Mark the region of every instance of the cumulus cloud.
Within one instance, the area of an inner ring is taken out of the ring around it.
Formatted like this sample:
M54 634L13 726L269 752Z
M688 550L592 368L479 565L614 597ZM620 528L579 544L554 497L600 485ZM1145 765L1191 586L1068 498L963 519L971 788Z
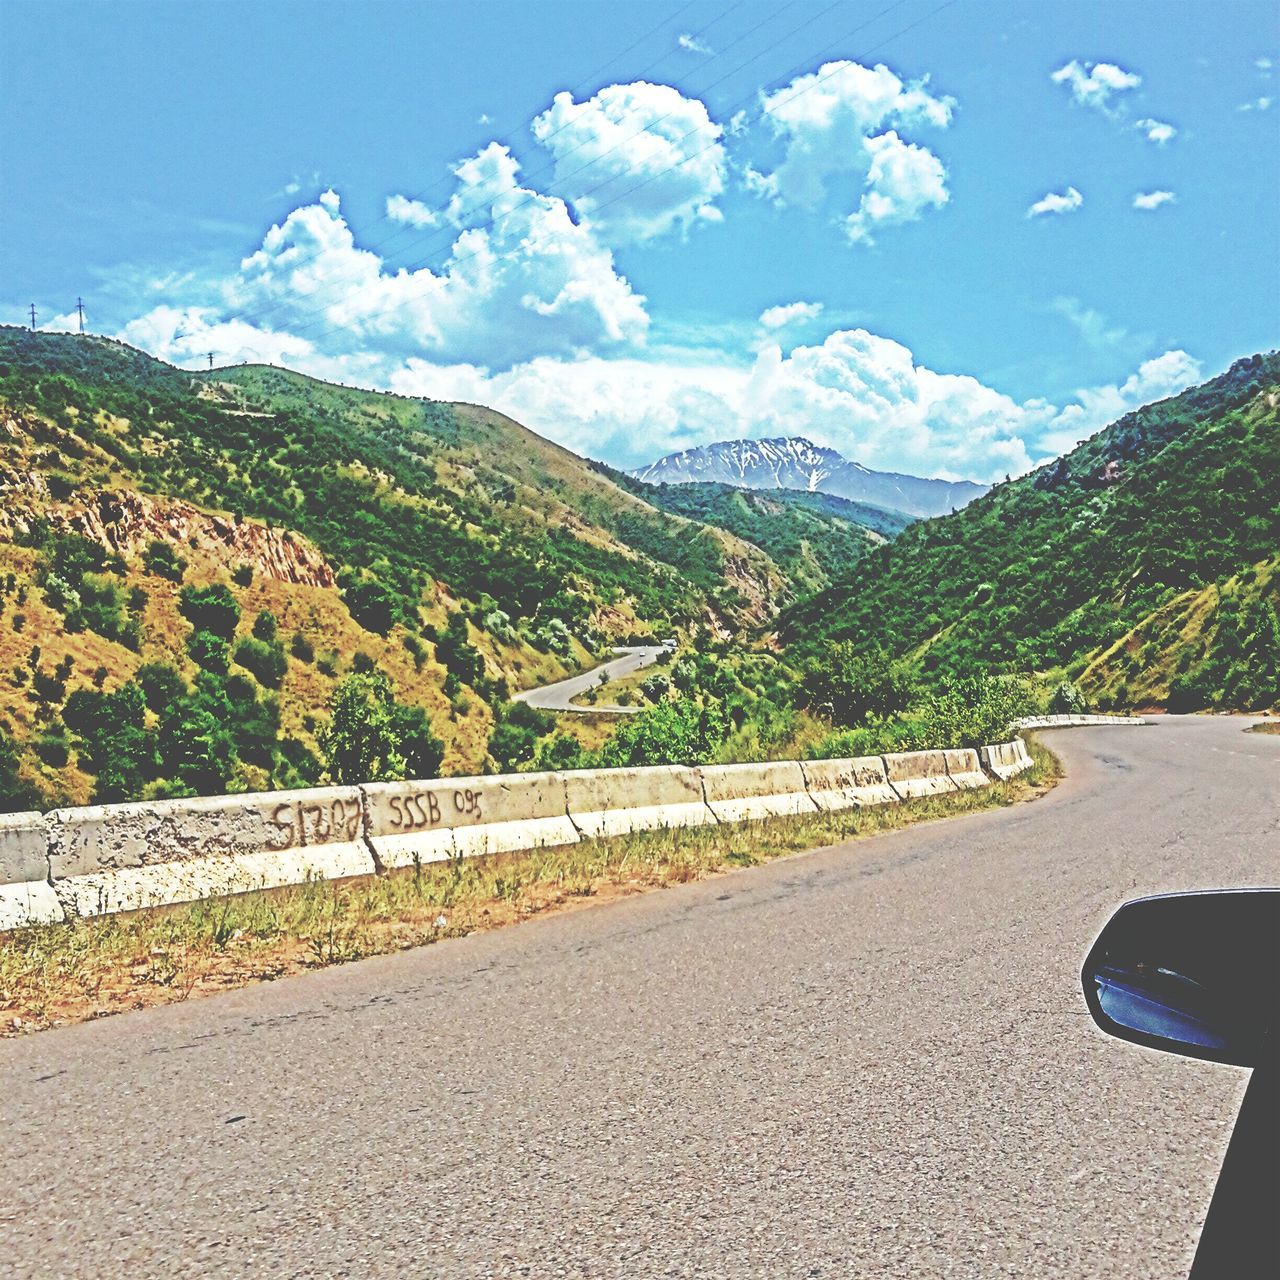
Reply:
M677 44L680 49L702 55L710 55L714 52L705 42L688 33L682 33L677 38Z
M1076 104L1101 111L1105 114L1113 114L1116 97L1141 85L1141 77L1114 64L1103 62L1088 64L1074 59L1051 73L1053 82L1066 86Z
M1166 204L1170 204L1176 201L1175 193L1167 190L1156 190L1151 192L1134 194L1132 204L1133 208L1147 211L1154 210Z
M1030 218L1048 214L1062 214L1077 211L1083 205L1083 195L1073 186L1069 186L1064 193L1049 192L1029 207L1026 216Z
M1273 103L1273 98L1266 96L1260 96L1248 102L1240 104L1237 109L1242 112L1248 112L1255 111L1264 112L1270 109Z
M550 107L531 122L534 135L556 159L550 188L569 201L582 220L609 243L649 241L674 229L686 230L697 223L722 220L715 202L724 189L727 164L720 125L711 119L704 103L669 86L641 82L608 86L584 102L576 103L569 92L557 93Z
M758 323L765 330L776 331L793 324L814 319L823 311L823 303L797 301L792 303L770 307L760 314Z
M581 351L643 341L649 322L643 299L615 267L611 253L588 228L575 222L563 201L520 186L518 165L504 147L493 144L456 166L457 187L442 216L457 228L454 243L440 269L390 270L376 253L359 246L333 190L296 209L267 232L259 248L242 262L237 272L204 291L199 313L187 317L202 330L217 329L218 315L258 316L258 346L273 342L270 329L292 330L316 344L312 355L367 349L392 362L412 353L446 361L467 360L499 368L543 354L573 355ZM184 349L162 307L149 317L158 327L145 344L160 354L179 357ZM406 218L420 219L430 210L405 199L394 207ZM217 330L227 344L248 336ZM298 353L292 348L278 352L282 360ZM223 350L206 335L207 349Z
M880 227L917 220L926 207L940 208L949 201L944 166L933 153L920 146L903 142L894 130L867 140L866 147L872 159L866 185L857 210L846 220L845 229L850 241L873 243L871 231Z
M421 202L397 194L388 198L385 207L386 215L390 220L406 224L415 228L420 229L437 226L440 222L439 214Z
M1037 442L1047 458L1069 450L1104 426L1134 409L1176 394L1200 380L1201 363L1181 349L1175 349L1143 362L1137 371L1121 384L1082 389L1076 392L1075 402L1047 416Z
M946 128L956 107L953 98L931 94L926 79L906 83L882 63L869 68L854 61L830 62L761 99L761 116L784 148L782 160L768 172L749 165L743 173L747 189L775 203L813 209L848 190L851 181L862 188L858 205L843 220L850 241L870 243L877 229L918 219L925 209L941 207L948 199L945 168L938 157L921 145L903 140L901 131L922 127Z
M1273 67L1273 61L1270 57L1260 56L1255 61L1255 67L1265 75L1269 73Z
M1164 146L1176 136L1178 131L1173 125L1166 122L1161 122L1151 118L1146 118L1136 122L1133 128L1145 134L1147 140L1159 146Z
M544 356L494 376L472 366L442 366L413 358L391 376L392 390L490 404L575 451L634 467L669 452L738 436L804 435L874 468L988 481L1023 472L1039 461L1071 446L1132 408L1182 389L1199 378L1199 364L1179 350L1147 362L1123 383L1083 389L1061 408L1041 400L1017 401L970 376L937 372L916 364L908 347L858 328L833 332L820 344L798 347L786 356L776 342L762 343L750 364L726 357L687 360L674 353L646 359L595 356L570 362Z

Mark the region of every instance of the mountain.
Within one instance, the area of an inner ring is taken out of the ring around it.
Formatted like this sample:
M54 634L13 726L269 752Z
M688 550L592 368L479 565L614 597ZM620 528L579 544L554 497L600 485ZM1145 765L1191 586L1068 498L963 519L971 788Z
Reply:
M680 484L694 482L714 482L745 488L780 488L822 492L919 517L929 517L954 511L985 492L987 487L968 481L954 482L872 470L799 436L767 439L745 439L726 441L673 453L631 473L633 477L652 484Z
M806 592L818 590L844 577L869 549L897 536L912 520L906 515L824 493L782 488L750 490L724 484L704 482L654 485L605 468L621 485L664 511L721 528L764 550L794 586Z
M1063 457L1018 480L1003 483L953 515L917 522L891 543L864 556L846 580L783 611L778 633L794 657L817 653L826 640L847 640L863 653L879 652L909 661L923 672L1064 671L1090 696L1113 705L1250 708L1280 703L1280 435L1280 352L1240 359L1221 377L1125 416Z
M483 770L508 691L567 674L619 640L703 629L726 638L753 633L821 577L811 556L786 571L758 544L717 523L672 511L491 409L343 388L274 367L242 366L192 375L110 339L0 329L0 801L40 804L304 784L319 776L320 735L336 685L354 670L386 673L403 722L414 727L422 759L450 774ZM752 525L766 542L771 520L763 513ZM840 536L830 521L811 536Z

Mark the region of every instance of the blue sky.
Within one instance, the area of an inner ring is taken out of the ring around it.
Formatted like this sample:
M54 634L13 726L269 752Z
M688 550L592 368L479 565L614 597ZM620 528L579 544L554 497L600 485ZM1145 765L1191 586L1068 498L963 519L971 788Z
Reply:
M1129 409L1275 345L1280 327L1280 33L1274 4L873 0L504 3L10 3L3 10L5 128L0 153L0 320L19 324L34 300L42 324L66 326L81 295L93 330L123 337L181 365L268 359L345 381L492 404L580 452L629 466L686 445L739 435L804 434L874 467L986 479L1023 471Z

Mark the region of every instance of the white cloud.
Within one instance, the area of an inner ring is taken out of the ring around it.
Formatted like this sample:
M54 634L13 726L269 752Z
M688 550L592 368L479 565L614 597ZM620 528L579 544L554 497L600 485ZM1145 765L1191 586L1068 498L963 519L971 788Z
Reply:
M197 299L201 311L187 318L208 331L224 314L244 315L255 333L225 335L227 342L277 341L266 329L293 330L314 344L313 358L363 351L375 352L378 367L411 354L444 361L470 360L499 369L541 354L574 355L581 351L643 341L649 322L643 299L615 269L611 252L584 226L575 223L563 201L519 186L517 165L505 148L493 144L456 166L458 186L444 213L460 230L440 269L389 270L377 254L358 246L335 193L327 190L315 204L300 206L267 232L259 249L243 261L236 273L205 288ZM158 329L146 342L164 355L184 350L163 307L153 313ZM423 207L397 209L418 216ZM484 225L467 225L483 214Z
M647 241L677 228L684 230L697 223L722 220L714 201L723 192L727 165L720 125L711 120L704 103L669 86L640 82L605 87L590 99L578 104L568 92L557 93L550 107L531 122L534 135L555 157L554 175L548 186L571 203L581 218L609 243Z
M851 241L873 243L871 231L880 227L917 220L927 207L941 208L950 198L945 183L946 171L936 156L923 147L903 142L894 130L880 136L868 139L865 144L871 160L866 186L856 212L846 220L845 229Z
M873 230L917 219L926 208L939 207L949 200L944 164L925 147L904 141L899 131L925 126L945 129L953 115L955 100L930 94L926 79L905 83L883 63L871 68L853 61L830 62L761 99L761 115L784 148L782 160L768 173L748 164L743 173L747 189L778 204L816 209L830 197L845 198L851 180L862 187L858 205L843 220L850 240L871 243Z
M1269 110L1273 103L1273 98L1266 96L1261 96L1248 102L1239 105L1238 110L1242 112L1258 111L1263 112Z
M680 49L702 55L710 55L714 52L707 44L695 36L688 33L682 33L677 38L677 44Z
M1257 69L1265 74L1270 72L1274 66L1273 61L1270 57L1262 56L1256 59L1254 64Z
M1048 415L1037 443L1044 452L1045 459L1069 450L1104 426L1134 409L1176 394L1198 381L1201 376L1201 363L1182 350L1175 349L1143 362L1137 372L1120 384L1082 389L1076 392L1076 402Z
M1134 128L1146 134L1147 140L1159 146L1164 146L1176 136L1178 131L1173 125L1166 122L1161 122L1151 118L1146 118L1136 122Z
M390 386L399 392L490 404L573 450L625 466L639 466L669 452L727 438L790 434L807 436L873 468L987 481L1023 472L1053 451L1064 450L1134 407L1174 393L1199 378L1199 364L1180 350L1155 358L1121 384L1083 389L1063 408L1038 399L1020 403L967 375L942 374L916 364L907 347L863 330L834 331L819 345L798 347L785 357L776 342L763 343L749 365L726 354L690 360L675 352L647 359L591 357L569 362L544 356L491 377L472 366L441 366L412 358L392 376Z
M440 218L438 213L419 201L397 194L388 198L386 202L386 215L389 219L420 229L439 225Z
M1099 110L1106 114L1113 114L1113 101L1118 95L1128 92L1141 84L1141 77L1114 64L1102 62L1094 64L1083 63L1074 59L1052 73L1051 80L1066 86L1077 104Z
M1173 192L1165 190L1156 190L1151 192L1134 194L1132 207L1139 210L1154 210L1164 205L1176 202L1176 197Z
M1099 312L1082 304L1079 299L1069 296L1058 296L1049 304L1051 310L1064 318L1076 330L1087 345L1100 350L1116 346L1125 341L1129 334L1123 327L1109 326L1104 316Z
M1069 186L1064 193L1048 193L1029 207L1026 216L1030 218L1048 214L1062 214L1077 211L1083 205L1083 195L1073 186Z
M797 301L792 303L774 306L763 311L759 318L759 325L765 330L776 331L792 324L808 321L817 317L823 310L823 303Z

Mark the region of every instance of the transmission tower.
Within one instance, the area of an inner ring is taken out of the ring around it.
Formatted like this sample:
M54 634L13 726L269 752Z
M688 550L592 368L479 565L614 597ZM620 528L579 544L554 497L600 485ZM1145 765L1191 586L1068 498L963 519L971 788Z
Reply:
M36 331L36 308L34 303L32 303L29 308L30 312L30 326L32 331Z
M211 351L207 353L208 365L209 370L212 370L213 366L214 357L214 353Z
M79 319L79 332L83 335L85 331L84 314L84 306L82 298L78 297L76 307Z

